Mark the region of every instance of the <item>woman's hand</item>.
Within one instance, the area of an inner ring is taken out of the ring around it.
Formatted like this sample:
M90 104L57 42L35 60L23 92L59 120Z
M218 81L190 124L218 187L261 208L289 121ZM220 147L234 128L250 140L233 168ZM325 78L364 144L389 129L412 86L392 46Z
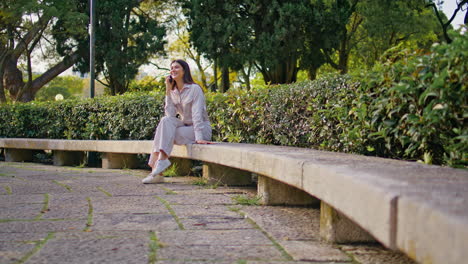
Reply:
M214 142L203 140L196 140L196 143L199 144L216 144Z
M169 76L167 76L165 81L166 89L166 95L170 95L170 91L171 91L173 87L173 82L175 81L171 78L170 74ZM172 83L171 81L172 79Z

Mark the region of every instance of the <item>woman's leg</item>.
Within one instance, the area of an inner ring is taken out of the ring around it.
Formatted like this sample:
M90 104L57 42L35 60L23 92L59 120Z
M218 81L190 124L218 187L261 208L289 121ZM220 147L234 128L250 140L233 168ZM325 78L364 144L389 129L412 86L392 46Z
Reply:
M176 134L176 129L184 125L178 118L172 117L163 117L157 127L156 130L153 143L153 149L148 165L153 165L157 159L163 158L167 159L171 152L173 147L175 134Z
M152 152L150 155L148 163L149 167L151 167L153 170L155 167L159 156L159 152Z

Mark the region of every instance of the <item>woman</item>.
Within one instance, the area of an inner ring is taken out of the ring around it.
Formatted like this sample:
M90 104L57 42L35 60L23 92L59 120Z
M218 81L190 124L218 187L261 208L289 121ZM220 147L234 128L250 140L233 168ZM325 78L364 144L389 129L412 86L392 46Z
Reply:
M141 182L145 183L159 183L164 182L164 177L160 174L171 165L169 157L175 143L179 145L195 143L200 144L212 144L211 139L212 132L206 109L205 97L200 86L193 81L190 71L189 65L183 60L173 60L171 64L170 76L166 78L165 116L161 120L156 129L153 145L153 149L148 164L152 168L152 172ZM180 118L175 117L178 113Z

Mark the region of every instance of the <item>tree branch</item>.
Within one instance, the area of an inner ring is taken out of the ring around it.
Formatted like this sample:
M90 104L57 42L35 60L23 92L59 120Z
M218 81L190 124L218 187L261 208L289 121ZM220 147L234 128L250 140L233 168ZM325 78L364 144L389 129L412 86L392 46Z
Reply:
M77 52L76 52L71 55L66 57L59 63L54 66L48 70L39 77L35 79L32 83L31 88L34 93L36 92L42 87L54 78L69 68L74 64L76 63L80 56Z

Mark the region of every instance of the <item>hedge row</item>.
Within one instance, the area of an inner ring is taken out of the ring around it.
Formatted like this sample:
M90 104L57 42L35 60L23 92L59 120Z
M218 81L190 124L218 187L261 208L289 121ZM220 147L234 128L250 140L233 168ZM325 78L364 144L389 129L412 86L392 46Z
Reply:
M65 139L148 139L152 137L155 127L163 111L163 94L155 94L151 95L135 93L112 97L100 97L95 99L69 100L54 102L39 102L8 104L0 107L0 137L48 138Z
M468 74L468 35L458 35L451 45L436 45L429 54L416 54L398 50L389 52L384 62L371 71L352 76L332 75L313 81L271 87L267 89L233 90L226 93L207 93L207 105L214 130L214 140L219 141L256 143L295 146L411 160L421 160L425 162L466 168L468 164L467 92ZM159 93L151 94L136 93L121 96L82 100L45 103L13 104L0 106L0 137L66 138L71 139L151 139L159 119L163 114L163 95Z

